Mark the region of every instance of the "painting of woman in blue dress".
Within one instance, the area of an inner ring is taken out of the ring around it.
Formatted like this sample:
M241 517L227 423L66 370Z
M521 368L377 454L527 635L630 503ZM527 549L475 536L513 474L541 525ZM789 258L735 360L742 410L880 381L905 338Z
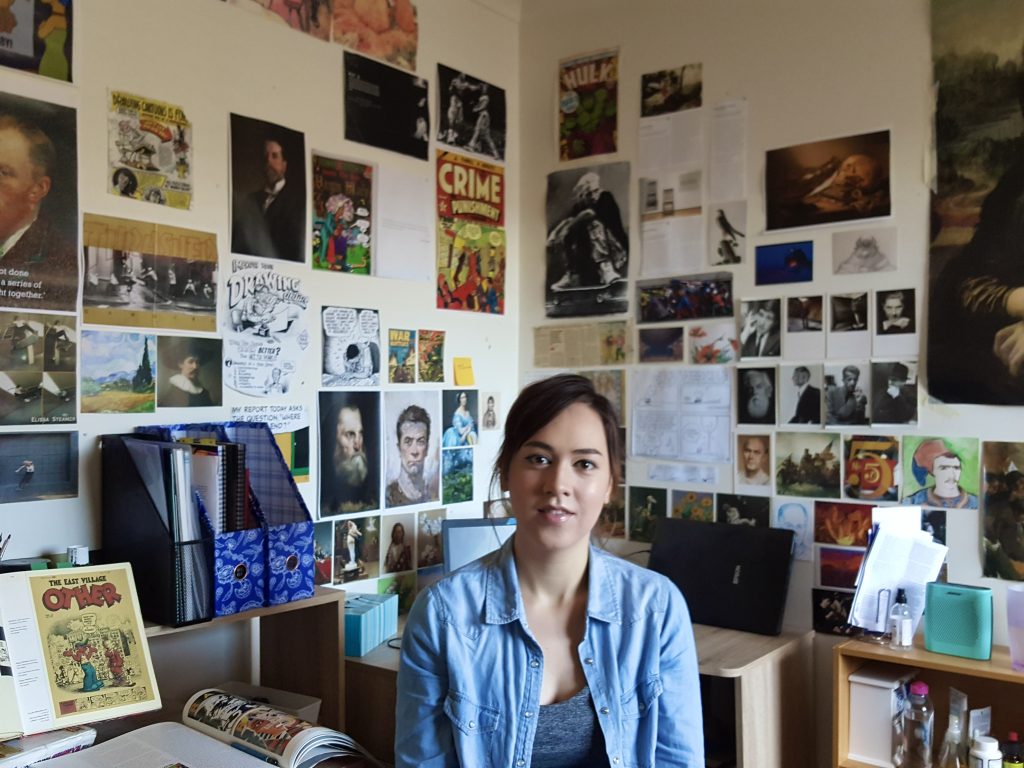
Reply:
M459 390L446 392L444 400L444 413L445 419L450 425L442 435L442 446L446 448L451 447L462 447L475 445L478 439L477 430L477 423L475 414L477 409L477 395L476 391Z

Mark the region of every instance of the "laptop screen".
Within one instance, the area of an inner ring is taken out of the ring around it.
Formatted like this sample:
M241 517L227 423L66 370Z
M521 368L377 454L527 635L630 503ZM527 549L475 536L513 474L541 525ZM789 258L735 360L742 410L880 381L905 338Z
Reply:
M792 560L793 530L692 521L672 518L658 518L648 568L666 575L680 589L686 599L693 622L768 635L778 635L781 631Z
M447 519L442 522L442 533L444 557L444 570L446 574L487 554L501 547L515 531L515 518L476 518L474 519Z

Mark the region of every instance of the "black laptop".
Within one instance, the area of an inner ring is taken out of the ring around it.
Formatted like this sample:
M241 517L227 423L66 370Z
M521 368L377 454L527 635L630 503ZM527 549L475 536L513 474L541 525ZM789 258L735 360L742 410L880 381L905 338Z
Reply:
M684 594L693 622L767 635L778 635L781 631L792 561L793 530L704 522L668 518L658 518L648 568L668 576Z

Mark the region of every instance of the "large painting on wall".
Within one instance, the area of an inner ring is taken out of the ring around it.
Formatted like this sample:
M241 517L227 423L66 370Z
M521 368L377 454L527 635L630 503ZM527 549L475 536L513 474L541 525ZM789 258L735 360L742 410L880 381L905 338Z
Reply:
M935 119L937 163L931 220L928 368L928 390L934 398L953 403L1024 405L1024 294L1019 274L1024 251L1024 45L1024 5L996 0L932 0L934 78L939 86Z

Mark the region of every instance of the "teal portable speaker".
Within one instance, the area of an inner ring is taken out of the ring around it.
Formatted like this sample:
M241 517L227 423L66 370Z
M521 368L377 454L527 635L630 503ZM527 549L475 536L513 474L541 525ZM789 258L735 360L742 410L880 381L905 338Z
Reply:
M988 588L937 582L929 582L926 588L924 622L926 649L933 652L987 661L991 656L993 617L993 602L992 591Z

